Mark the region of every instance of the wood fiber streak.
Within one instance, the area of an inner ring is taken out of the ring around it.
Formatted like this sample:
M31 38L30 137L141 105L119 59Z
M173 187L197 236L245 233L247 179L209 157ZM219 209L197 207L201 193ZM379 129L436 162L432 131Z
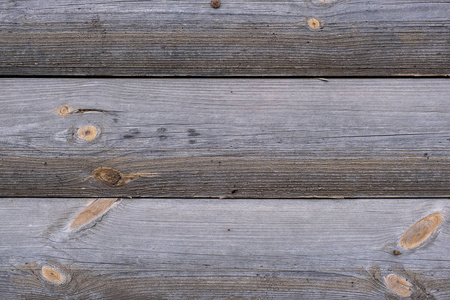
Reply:
M396 299L400 296L409 295L411 299L447 299L450 295L450 262L446 254L450 251L448 211L448 199L307 200L297 201L288 200L174 199L124 199L92 224L79 231L67 230L70 223L89 207L90 199L13 199L1 198L0 203L0 232L2 239L0 250L0 296L4 299L106 299L208 299L212 298L231 299ZM426 243L415 249L401 248L399 241L404 231L421 219L433 213L441 213L444 217L441 226ZM400 255L393 255L394 250L401 251Z
M450 105L448 98L450 87L447 79L331 79L327 82L316 80L294 79L1 79L0 87L0 196L123 197L213 197L255 198L362 197L445 197L450 195Z
M169 0L143 1L87 1L61 0L57 4L42 0L0 1L0 75L131 76L379 76L450 75L450 22L448 17L450 9L449 1L433 0L429 1L413 0L406 1L386 0L370 2L361 0L337 1L304 0L300 1L240 1L234 0L224 1L218 9L211 8L211 2L194 0L184 1Z

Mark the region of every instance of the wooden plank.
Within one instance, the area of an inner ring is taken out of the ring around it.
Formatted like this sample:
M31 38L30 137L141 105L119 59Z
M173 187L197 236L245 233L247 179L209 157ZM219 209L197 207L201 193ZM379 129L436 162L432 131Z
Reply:
M400 2L396 0L365 1L357 0L254 1L223 0L219 9L212 8L209 0L108 1L62 0L57 3L42 0L0 1L0 75L36 75L175 76L357 76L450 75L450 34L449 3L445 0L411 0Z
M448 299L450 295L449 199L307 200L165 199L102 199L90 204L88 199L11 199L1 198L0 203L0 296L4 299L200 299L396 299L410 295L410 299Z
M0 131L0 196L125 197L241 197L272 198L324 197L444 197L450 195L450 118L449 85L446 79L399 80L330 80L232 79L1 79L0 84Z

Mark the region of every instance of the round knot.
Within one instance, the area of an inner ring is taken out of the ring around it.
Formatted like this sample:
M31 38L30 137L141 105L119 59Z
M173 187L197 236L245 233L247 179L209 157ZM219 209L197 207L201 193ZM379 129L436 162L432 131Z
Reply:
M95 126L91 125L81 126L77 131L77 135L79 139L87 141L90 141L94 139L98 136L98 130Z
M219 0L211 0L211 6L216 9L220 7L221 3L221 1Z
M313 30L317 30L321 28L321 23L318 19L314 18L310 18L307 23L308 23L309 28Z
M106 167L102 167L95 170L94 171L94 177L99 180L111 186L120 186L126 184L125 179L121 172L112 168Z

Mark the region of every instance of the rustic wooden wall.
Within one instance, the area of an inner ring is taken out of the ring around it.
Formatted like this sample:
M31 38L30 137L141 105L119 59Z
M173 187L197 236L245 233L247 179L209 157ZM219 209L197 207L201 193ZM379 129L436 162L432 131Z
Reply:
M218 9L211 8L210 0L195 0L113 1L61 0L56 2L42 0L0 1L0 75L52 75L199 76L358 76L450 75L450 35L449 5L447 0L410 0L406 1L390 0L367 1L363 0L281 0L259 1L223 0Z
M316 197L413 197L450 196L448 181L450 177L450 86L447 80L430 79L426 80L332 79L328 81L298 79L126 79L4 79L0 83L2 108L0 121L1 137L0 195L4 196L179 197L285 198Z
M0 299L398 299L450 299L449 222L450 172L450 87L447 77L450 73L450 3L446 0L419 1L305 0L244 1L216 0L92 1L0 0Z
M289 200L199 199L100 199L42 199L2 198L0 202L0 233L2 237L0 252L0 291L4 299L198 299L392 299L404 297L416 299L446 299L450 297L449 242L448 199Z

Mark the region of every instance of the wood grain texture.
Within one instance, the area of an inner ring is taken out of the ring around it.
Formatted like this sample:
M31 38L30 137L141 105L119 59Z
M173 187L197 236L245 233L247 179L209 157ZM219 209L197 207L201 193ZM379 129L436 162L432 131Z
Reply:
M368 79L328 81L289 79L12 79L1 79L0 87L0 196L127 197L224 197L250 198L349 197L444 197L450 195L450 122L449 81L444 79L400 80Z
M56 3L42 0L14 1L0 1L0 75L42 75L166 76L345 76L450 75L450 3L445 0L410 0L406 1L390 0L371 1L359 0L309 0L297 1L271 0L223 1L218 9L213 9L209 0L112 1L108 0L90 1L61 0Z
M449 220L449 199L301 200L171 199L123 199L107 212L85 226L74 230L70 228L70 223L93 205L90 199L13 199L1 198L0 203L0 295L2 299L265 299L398 299L409 294L409 299L446 299L450 298ZM437 231L422 245L414 249L402 248L399 243L401 236L418 221L434 213L440 213L445 217Z

